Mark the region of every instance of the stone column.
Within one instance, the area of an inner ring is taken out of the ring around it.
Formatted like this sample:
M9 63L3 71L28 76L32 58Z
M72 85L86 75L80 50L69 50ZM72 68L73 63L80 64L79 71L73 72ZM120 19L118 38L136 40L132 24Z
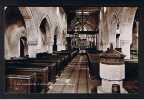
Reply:
M57 43L57 51L65 50L65 46L61 43Z
M119 37L117 33L116 36L116 48L119 48Z
M27 34L28 50L28 53L29 57L36 57L37 49L38 41L37 34L37 30L32 19L25 19L26 28Z
M30 58L35 58L36 56L37 51L38 53L38 49L37 45L38 43L37 42L39 41L28 41L28 53Z
M120 39L120 46L122 50L122 53L126 56L125 59L130 59L130 46L132 42L132 27L131 23L122 23L120 29L120 34L121 32Z
M139 28L139 21L137 21L136 24L137 29L136 38L136 48L138 51L138 40Z
M121 48L122 48L122 52L125 56L126 55L125 59L130 59L130 48L131 42L128 40L120 40Z
M48 53L53 53L53 42L50 42L47 47Z

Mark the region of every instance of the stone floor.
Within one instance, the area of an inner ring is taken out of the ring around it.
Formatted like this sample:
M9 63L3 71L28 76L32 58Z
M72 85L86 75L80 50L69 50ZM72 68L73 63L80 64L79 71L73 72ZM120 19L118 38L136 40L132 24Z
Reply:
M49 90L48 93L91 93L91 89L97 85L97 84L94 83L100 83L96 80L91 80L88 72L88 64L87 59L85 55L79 55L75 57L72 61L72 62L67 65L65 69L62 73L60 77L58 78L57 79L56 83L51 85Z
M50 85L50 91L49 89L48 93L96 93L97 87L99 84L100 86L100 80L93 79L93 80L91 79L89 74L88 63L87 56L85 55L77 55L65 68L61 75L61 76L56 79L56 83ZM135 90L136 92L137 86L135 86L135 82L131 81L126 81L128 82L124 82L124 86L129 90L127 91L132 91L134 94Z

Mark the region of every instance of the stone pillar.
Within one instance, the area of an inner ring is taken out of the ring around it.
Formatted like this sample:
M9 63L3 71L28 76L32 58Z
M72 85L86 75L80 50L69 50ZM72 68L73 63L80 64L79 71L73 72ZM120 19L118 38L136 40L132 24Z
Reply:
M17 25L11 25L13 26L9 26L5 32L5 46L6 44L5 49L6 51L5 52L6 54L5 55L8 59L12 57L20 57L20 37L21 37L24 35L22 34L25 29L24 27L17 27ZM11 27L15 27L14 28L13 30L8 30L12 28Z
M130 46L132 42L132 27L131 23L122 23L120 29L120 34L121 32L120 39L120 46L122 50L122 53L126 56L125 59L130 59Z
M36 57L37 49L38 41L37 34L37 30L33 21L33 19L25 19L26 28L27 34L28 49L28 53L29 57Z
M136 48L138 51L138 40L139 28L139 21L137 21L136 24L137 29L136 38Z
M57 43L57 51L65 50L65 46L61 43Z
M121 48L122 48L122 52L125 56L126 55L125 59L130 59L130 48L131 42L128 40L120 40Z
M37 41L28 41L28 53L30 58L35 58L36 56L37 51L38 53L38 51L37 47L38 49L37 45Z
M120 34L116 34L116 48L120 48Z
M97 88L97 92L100 93L112 93L113 88L112 90L113 85L118 85L120 88L120 93L127 93L127 92L123 87L123 80L125 77L125 70L124 57L126 57L119 52L115 50L114 51L112 47L109 49L100 56L100 78L102 79L102 83L100 87L99 85Z
M53 42L50 42L47 47L48 53L53 53Z

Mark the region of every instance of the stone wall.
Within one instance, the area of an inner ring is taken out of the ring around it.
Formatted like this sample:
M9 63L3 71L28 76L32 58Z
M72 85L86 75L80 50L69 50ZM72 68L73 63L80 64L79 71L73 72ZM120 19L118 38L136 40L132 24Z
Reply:
M25 28L22 28L24 29L20 31L16 31L21 27L16 28L17 26L17 24L14 25L15 26L14 30L10 30L13 25L11 25L7 28L5 33L8 33L6 34L5 35L5 58L8 59L11 57L19 57L20 55L20 47L19 40L21 36L23 30L25 31L25 36L27 37L28 47L28 55L31 57L35 57L36 55L36 53L43 52L47 52L51 53L53 52L52 50L54 39L55 29L58 27L57 33L58 37L57 39L58 43L57 43L59 50L61 50L65 49L65 35L67 31L67 21L65 12L62 12L59 10L63 8L57 7L19 7L20 12L22 15L24 19L25 23ZM44 44L43 41L43 34L40 29L40 26L41 22L45 19L47 20L46 29L46 35L45 33L46 38L46 42ZM9 39L13 40L13 42L9 42L11 41ZM15 35L11 34L14 33L15 33ZM14 47L11 47L12 46Z
M120 46L122 49L122 53L126 55L126 59L130 59L130 46L132 42L132 36L133 24L137 8L138 7L105 7L101 9L100 13L100 17L99 32L99 48L100 50L104 50L104 51L109 47L110 43L112 43L115 49L116 45L116 36L117 24L119 24L120 38Z
M24 25L18 25L18 23L17 22L10 25L6 28L5 35L5 56L6 58L15 57L19 57L20 55L20 42L19 44L20 37L24 36L27 37L28 47L28 55L31 57L35 57L36 53L43 52L53 53L54 35L57 35L57 49L58 51L66 49L65 46L66 46L67 26L67 17L62 7L20 7L18 8L24 20ZM120 42L120 46L122 49L122 53L126 55L126 59L130 59L130 46L132 43L133 24L137 8L138 7L102 7L100 11L99 31L97 45L98 43L98 49L104 51L109 47L110 43L112 43L115 49L116 45L116 37L117 25L119 25ZM47 20L45 26L46 32L44 35L42 31L41 32L40 26L43 20Z

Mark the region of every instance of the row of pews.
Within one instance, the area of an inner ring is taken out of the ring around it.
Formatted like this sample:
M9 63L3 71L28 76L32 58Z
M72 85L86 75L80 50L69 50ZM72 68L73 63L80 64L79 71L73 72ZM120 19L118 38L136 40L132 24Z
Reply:
M31 58L27 57L23 58L14 58L9 60L5 60L6 74L6 91L9 93L47 93L47 92L49 89L50 83L55 83L58 76L60 76L66 65L77 55L78 51L79 50L76 49L72 50L65 50L54 52L53 54L43 53L38 53L36 57L37 58Z
M86 55L87 55L89 67L89 72L91 79L98 79L99 81L100 78L100 74L99 76L100 72L99 74L99 68L100 64L99 66L100 62L100 53L102 52L98 52L94 51L96 52L88 51L87 51Z
M102 52L103 51L90 50L92 49L86 51L88 52L86 53L87 55L89 66L89 71L91 78L96 79L100 79L99 72L100 55ZM138 59L131 59L129 60L125 60L125 80L138 80Z

